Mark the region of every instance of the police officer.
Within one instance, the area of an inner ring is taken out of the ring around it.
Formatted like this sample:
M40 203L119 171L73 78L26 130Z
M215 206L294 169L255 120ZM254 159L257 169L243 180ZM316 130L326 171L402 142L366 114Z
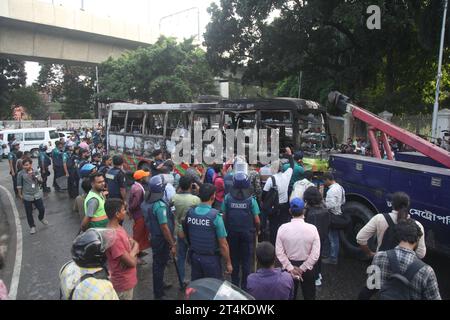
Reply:
M152 267L153 279L153 290L155 299L164 299L164 271L169 258L169 254L174 257L176 254L176 243L173 236L174 232L174 215L172 210L168 203L164 201L165 182L163 175L158 175L151 178L149 182L149 188L150 192L147 199L141 206L147 228L150 230L153 256L153 263Z
M14 191L17 198L18 195L17 182L17 166L16 166L18 158L17 156L17 152L18 152L20 147L20 143L17 141L13 141L10 145L10 151L8 155L8 159L10 170L10 174L12 178Z
M233 187L230 194L226 195L222 207L222 211L224 214L225 223L228 234L227 238L230 248L230 253L233 267L233 271L231 276L233 284L242 288L246 289L248 275L251 273L252 259L254 255L254 248L257 234L259 233L260 221L259 216L260 212L258 204L251 192L251 188L250 179L248 175L242 172L238 172L233 177ZM242 279L240 276L240 270L242 267Z
M117 198L126 201L126 178L124 173L122 169L124 160L122 156L116 154L113 158L113 168L109 170L105 176L109 194L109 198Z
M46 151L47 151L47 145L43 144L40 144L39 148L38 165L39 168L41 173L42 181L42 188L44 193L48 193L52 190L47 185L47 179L50 174L49 169L50 164L51 166L51 160Z
M71 145L66 145L66 152L68 152L68 156L67 167L69 173L68 184L68 193L70 198L76 198L79 194L79 179L78 174L77 165L79 161L79 155L75 152L75 148Z
M83 180L82 174L81 173L81 169L85 166L83 165L89 164L89 159L90 155L89 150L81 148L80 147L79 153L79 157L77 165L76 165L79 182L78 180L78 191L79 195L83 194L83 191L81 187Z
M233 268L231 262L227 240L226 241L227 234L222 216L218 210L212 208L215 198L215 193L216 189L212 184L201 184L198 196L200 197L201 203L197 206L189 210L183 223L183 231L190 248L191 270L191 281L207 277L210 278L223 279L221 259L221 255L225 259L226 265L226 274L232 273Z
M57 147L53 149L52 154L52 159L54 172L54 176L53 185L56 191L61 191L61 189L58 185L56 180L59 178L64 176L69 177L69 173L67 167L68 155L67 153L63 151L63 145L60 141L55 142L56 146Z
M107 172L111 169L112 169L112 158L110 155L106 155L102 157L102 162L98 170L98 172L102 173L105 176Z

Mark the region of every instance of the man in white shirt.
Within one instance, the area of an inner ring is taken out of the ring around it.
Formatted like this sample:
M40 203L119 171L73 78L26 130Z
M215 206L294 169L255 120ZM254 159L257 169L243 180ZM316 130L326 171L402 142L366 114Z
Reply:
M325 187L328 187L325 200L325 204L330 213L336 215L342 215L342 207L345 203L345 192L343 187L335 181L333 174L329 172L326 172L323 177ZM323 263L328 264L337 264L339 253L339 244L340 240L339 235L339 231L330 227L329 234L330 250L330 254L328 258L322 260Z
M291 148L286 148L286 154L289 160L290 166L285 172L281 172L281 167L278 161L272 164L273 176L275 180L276 185L278 189L279 201L279 207L278 212L268 217L269 221L270 233L270 242L275 245L276 236L278 229L281 225L290 221L291 217L289 210L288 195L288 191L289 183L293 173L294 163L292 152ZM272 178L268 178L263 189L264 192L268 192L272 187ZM263 200L264 202L264 195Z

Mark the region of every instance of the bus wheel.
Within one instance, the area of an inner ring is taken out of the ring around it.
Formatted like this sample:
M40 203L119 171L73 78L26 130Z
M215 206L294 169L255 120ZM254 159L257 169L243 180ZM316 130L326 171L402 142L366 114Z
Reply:
M341 242L347 254L353 257L361 259L366 259L366 258L356 241L356 237L358 233L365 225L374 215L373 211L371 210L363 204L355 201L350 201L343 206L344 214L350 216L351 220L351 224L344 230L340 230L340 236ZM369 246L372 250L376 250L376 238L374 237L369 240Z

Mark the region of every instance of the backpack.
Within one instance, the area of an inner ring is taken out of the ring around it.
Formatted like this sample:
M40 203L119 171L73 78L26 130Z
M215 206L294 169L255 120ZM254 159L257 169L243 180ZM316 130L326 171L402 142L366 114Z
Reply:
M385 233L384 233L382 242L378 250L379 251L387 251L395 248L398 244L398 242L395 235L395 224L392 219L388 213L383 214L383 215L385 219L388 224L388 229L386 229Z
M269 216L277 215L279 212L279 195L275 177L271 175L272 182L272 186L270 190L266 193L264 197L262 206L263 212L264 212Z
M399 262L394 249L386 252L388 257L390 267L392 272L391 276L387 279L383 285L380 290L379 297L380 300L412 300L411 293L411 282L414 277L426 264L416 257L415 256L412 263L408 266L407 270L403 273L400 271Z

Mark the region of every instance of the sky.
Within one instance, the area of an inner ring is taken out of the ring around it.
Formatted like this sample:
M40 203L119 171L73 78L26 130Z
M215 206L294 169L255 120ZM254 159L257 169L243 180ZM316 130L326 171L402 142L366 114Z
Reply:
M83 0L37 0L42 2L51 3L69 8L80 9L83 2L84 4L84 10L100 17L108 16L112 18L117 18L123 21L127 21L134 23L144 24L148 23L150 27L167 36L173 36L182 39L198 34L198 28L200 28L200 34L204 34L206 25L209 21L209 15L206 10L212 2L220 2L217 0ZM27 85L32 84L38 76L40 68L38 63L34 62L26 62L25 66L27 74ZM166 17L168 16L191 8L198 8L200 13L200 24L197 23L197 9L190 10L172 17ZM159 31L159 25L161 25L161 29Z

